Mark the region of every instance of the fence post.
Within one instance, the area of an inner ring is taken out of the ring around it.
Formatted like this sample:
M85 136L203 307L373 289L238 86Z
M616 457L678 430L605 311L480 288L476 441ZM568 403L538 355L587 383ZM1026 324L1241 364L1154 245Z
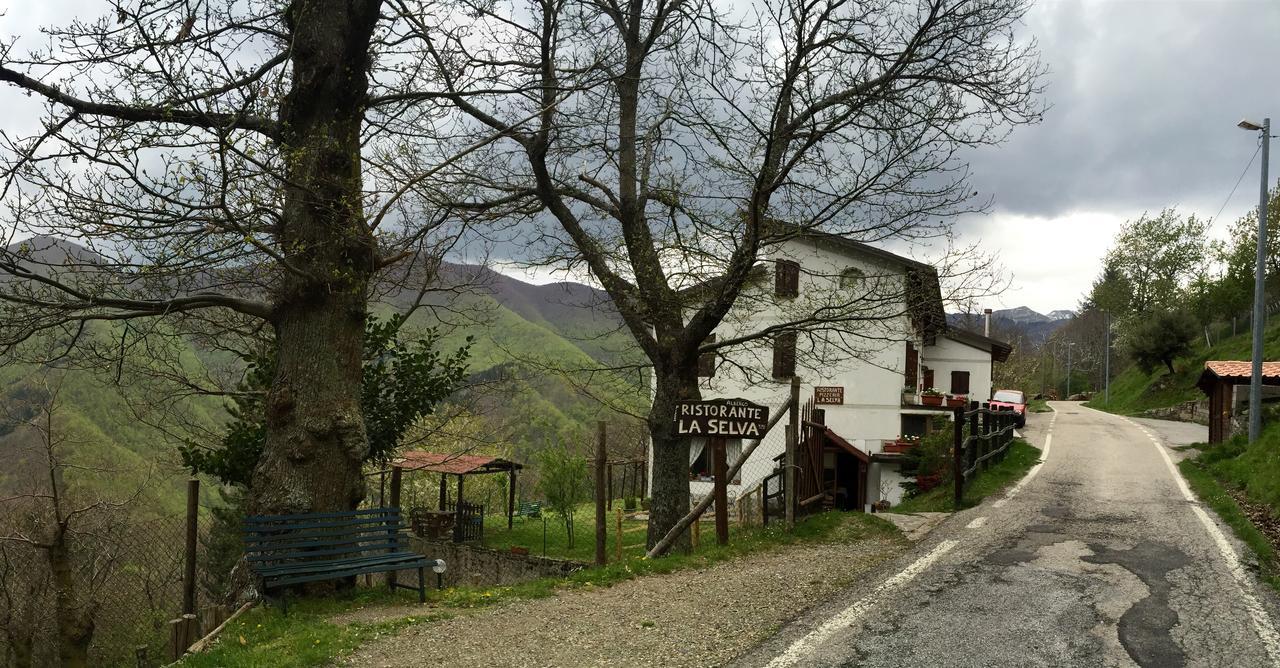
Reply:
M784 476L784 491L785 525L786 531L790 532L794 529L796 506L796 478L795 474L796 452L799 447L799 436L800 432L799 417L799 376L793 376L791 380L789 416L789 424L786 434L786 448L784 461L786 469Z
M991 452L993 448L993 441L992 417L989 411L989 404L984 404L984 412L981 413L981 426L984 437L982 441L983 445L979 453L979 457L985 456ZM980 467L984 470L989 466L990 459L984 459Z
M959 511L963 498L964 476L963 456L964 446L964 429L965 409L957 408L954 412L953 462L954 492L954 509Z
M614 498L613 470L613 466L606 464L605 468L606 488L606 510L612 512L612 502Z
M196 602L196 567L199 479L192 477L187 484L186 543L185 566L183 586L183 614L191 614L195 612Z
M623 540L623 510L620 508L616 510L615 550L615 561L619 562L622 560Z
M606 531L607 527L606 510L605 470L606 450L606 425L605 421L599 421L598 426L595 471L595 511L596 520L595 543L595 563L602 566L607 562L606 547Z
M965 468L967 469L974 465L971 460L976 460L976 454L981 446L982 441L980 427L980 412L982 404L974 401L971 405L971 414L969 420L970 445L965 451Z
M399 508L401 499L403 468L399 466L393 466L391 477L390 502L390 507ZM386 577L386 581L391 591L394 593L397 580L397 571L392 570L387 572ZM442 473L442 479L441 488L443 491L444 486ZM457 517L455 513L455 522L457 522ZM443 505L440 510L444 510Z
M710 439L711 443L713 462L715 518L717 545L728 545L728 518L726 448L726 440L723 436Z

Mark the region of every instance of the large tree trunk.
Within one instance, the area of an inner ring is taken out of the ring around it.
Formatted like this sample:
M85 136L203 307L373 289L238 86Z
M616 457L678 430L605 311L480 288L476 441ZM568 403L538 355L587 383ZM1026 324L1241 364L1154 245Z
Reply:
M89 649L94 633L92 609L88 604L81 605L77 593L77 584L63 534L58 536L51 544L44 549L54 588L54 595L59 663L63 668L79 668L89 666ZM85 587L88 583L79 583Z
M690 370L682 370L674 373L659 371L655 374L656 390L648 422L653 451L651 490L652 502L647 531L647 548L651 548L659 541L690 511L689 475L689 448L687 438L676 435L674 416L676 403L681 400L695 400L700 398L695 367ZM673 545L673 549L687 552L690 546L689 535L686 531Z
M277 347L277 371L267 398L267 437L263 454L254 472L250 508L255 514L352 510L365 494L360 465L369 448L359 402L362 372L361 359L368 285L376 267L376 250L362 210L360 136L368 84L369 40L378 16L380 0L293 0L287 11L293 69L292 86L281 107L282 145L287 181L279 232L280 246L290 265L277 289L273 318Z

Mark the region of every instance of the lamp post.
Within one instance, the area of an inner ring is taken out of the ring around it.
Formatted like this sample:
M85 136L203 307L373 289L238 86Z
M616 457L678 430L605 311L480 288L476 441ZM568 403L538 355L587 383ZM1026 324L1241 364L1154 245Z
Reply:
M1068 342L1067 367L1066 390L1067 397L1066 395L1065 399L1069 400L1071 396L1070 388L1071 386L1072 351L1075 344L1074 342Z
M1252 369L1249 400L1249 443L1256 441L1261 429L1261 405L1264 319L1266 240L1270 119L1266 117L1260 125L1244 119L1239 122L1238 127L1250 131L1258 131L1261 136L1261 182L1258 212L1258 225L1256 254L1252 348Z

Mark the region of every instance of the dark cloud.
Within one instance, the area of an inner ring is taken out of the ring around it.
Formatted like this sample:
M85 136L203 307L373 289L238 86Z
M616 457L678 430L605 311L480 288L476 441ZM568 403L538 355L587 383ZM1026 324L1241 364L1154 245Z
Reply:
M1280 116L1280 1L1197 1L1049 0L1039 3L1027 18L1027 33L1038 38L1045 63L1051 68L1046 99L1052 106L1041 125L1017 129L1004 147L976 151L971 160L979 190L995 195L999 210L1014 214L1053 217L1072 211L1134 211L1179 204L1212 216L1256 148L1257 140L1234 126L1241 117Z

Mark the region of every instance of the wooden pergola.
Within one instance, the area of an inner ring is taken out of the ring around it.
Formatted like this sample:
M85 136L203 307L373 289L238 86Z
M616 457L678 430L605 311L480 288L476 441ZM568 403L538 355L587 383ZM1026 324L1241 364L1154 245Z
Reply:
M1209 397L1209 443L1222 443L1231 436L1231 422L1238 400L1235 387L1250 385L1252 376L1252 361L1208 361L1196 385ZM1280 386L1280 361L1266 362L1262 363L1262 382L1264 386L1265 395L1273 395L1277 392L1274 386Z
M512 527L514 514L517 473L524 465L497 457L475 455L434 453L423 451L407 451L394 461L392 466L407 471L426 471L440 474L439 507L442 511L446 507L448 500L447 478L451 475L457 476L455 505L460 504L464 501L464 479L469 475L497 474L506 473L508 477L508 529Z

